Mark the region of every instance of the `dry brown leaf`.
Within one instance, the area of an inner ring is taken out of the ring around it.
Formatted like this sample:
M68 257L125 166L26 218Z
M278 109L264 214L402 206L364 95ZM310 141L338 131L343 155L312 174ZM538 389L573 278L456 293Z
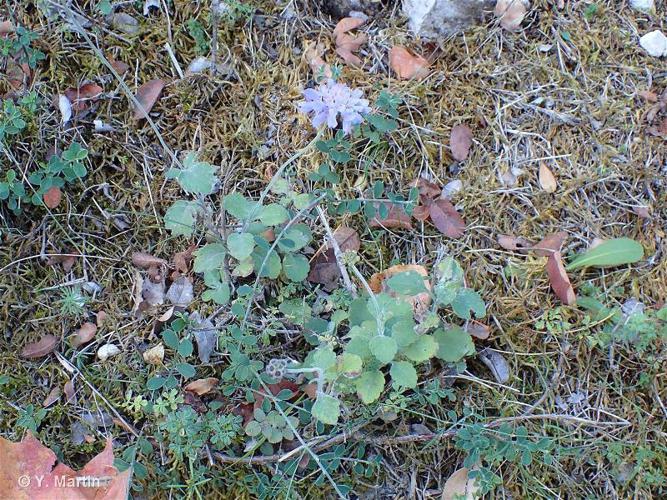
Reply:
M389 211L387 217L382 219L383 218L374 217L369 223L370 227L375 228L381 227L382 228L393 229L397 228L409 230L413 229L410 216L408 216L400 205L390 204ZM378 209L377 205L375 209Z
M464 161L468 156L470 148L471 148L473 135L471 130L466 124L459 124L452 128L450 136L450 146L452 153L452 157L458 161Z
M72 336L70 342L73 347L77 348L89 342L94 339L97 329L97 324L90 322L85 322L79 329L76 334Z
M194 393L200 396L206 394L210 392L218 385L219 381L218 379L213 377L208 378L200 379L190 382L184 388L185 391Z
M96 323L98 327L101 327L105 321L107 317L107 313L103 310L101 310L97 312L96 317Z
M316 81L325 78L325 79L332 78L333 72L329 64L324 61L322 57L324 50L323 44L318 44L310 46L304 51L304 57L314 75Z
M59 387L55 386L49 393L45 399L42 404L43 407L48 407L54 404L59 399L61 395L61 391Z
M54 335L46 334L39 341L26 344L20 352L20 356L26 358L39 358L47 355L54 351L58 343L58 339Z
M167 261L163 259L155 257L153 255L143 252L134 252L131 258L133 264L137 267L141 269L149 269L153 267L160 267L166 265Z
M111 58L108 59L108 60L112 68L120 75L124 73L129 69L129 65L121 61Z
M151 110L157 101L165 85L164 81L160 79L155 79L146 83L139 87L135 96L140 105L141 106L135 108L133 118L137 120L145 118Z
M57 207L60 203L62 198L62 193L59 187L54 186L49 189L43 194L43 199L44 203L48 208L53 209Z
M567 275L564 265L563 265L560 252L556 251L549 256L546 267L552 289L564 305L573 305L576 301L576 295Z
M443 234L451 238L459 238L464 234L465 228L465 223L463 219L452 204L448 200L442 199L438 199L429 205L430 215L431 220L438 230Z
M667 139L667 116L657 125L649 127L648 131L651 135L662 138Z
M161 365L163 361L165 352L164 345L160 343L155 346L151 348L144 351L143 356L144 361L148 364L155 365Z
M638 92L638 95L648 102L655 103L659 102L658 101L658 97L656 93L648 90L646 90Z
M413 210L412 216L416 219L423 222L430 218L430 207L423 205L418 205Z
M645 206L635 206L637 207L633 207L633 211L638 217L646 219L650 218L650 212L649 207Z
M72 109L75 113L83 111L89 107L89 101L98 97L103 91L102 87L93 83L86 83L80 87L67 89L64 93L71 103Z
M484 340L488 338L491 330L489 326L475 320L472 320L467 323L464 330L472 336L479 339Z
M524 0L498 0L496 4L494 12L495 16L499 18L501 26L505 29L511 31L515 31L519 29L527 11L527 6Z
M74 256L69 255L65 255L60 254L60 255L51 255L47 261L48 265L54 266L58 264L61 264L63 268L68 273L72 268L76 260Z
M189 269L190 262L192 261L194 252L197 248L196 244L192 244L184 251L175 253L172 258L172 262L174 269L174 271L171 276L172 280L177 279L180 275L184 275L188 273Z
M480 488L476 479L469 478L469 469L464 467L454 472L447 480L442 490L441 500L473 500L479 497Z
M426 278L423 283L427 290L431 291L431 285L426 268L420 265L413 265L395 265L381 272L373 274L368 281L369 286L374 294L386 293L393 297L397 296L397 293L388 287L386 283L388 279L397 274L408 272L415 272ZM423 314L427 309L431 302L431 296L429 292L425 292L412 296L406 297L417 314Z
M362 45L366 43L368 39L365 34L361 34L354 36L347 34L340 34L336 40L336 53L348 64L355 67L362 67L363 62L354 52L358 51Z
M66 398L66 402L70 403L74 400L75 392L74 384L72 380L68 380L64 385L64 390L63 388Z
M389 55L389 63L391 68L396 74L399 79L408 80L414 78L423 78L427 76L429 72L428 68L430 64L426 59L418 55L413 54L403 47L399 46L395 46L391 48Z
M552 172L549 168L544 162L540 162L538 175L539 183L542 189L548 193L552 193L556 191L558 186L556 178Z
M413 185L418 188L420 196L425 200L439 198L442 192L442 188L432 182L420 177L415 181Z
M352 17L345 17L339 21L334 29L333 33L333 37L336 38L340 35L357 28L364 24L365 22L364 18Z
M311 282L324 285L325 290L330 291L336 288L338 281L341 276L340 271L333 248L329 248L327 243L324 243L311 260L311 268L307 279ZM358 233L353 229L346 226L341 226L334 231L334 237L339 247L342 252L351 251L359 251L361 243Z
M534 243L522 237L518 237L507 235L499 235L497 239L498 244L504 249L513 251L520 250L525 250L533 248Z
M80 471L74 471L64 464L57 464L57 458L55 453L41 444L29 431L20 443L14 443L0 437L0 490L3 498L19 500L31 499L40 500L64 499L71 500L118 500L127 498L129 491L129 483L132 467L121 473L113 465L114 461L111 438L107 439L106 446L103 451L92 459ZM99 485L91 483L90 478L108 478L108 481L99 481ZM26 482L22 478L33 479Z
M555 252L559 252L568 234L564 230L556 233L549 235L542 240L530 249L534 250L537 255L542 256L549 256Z

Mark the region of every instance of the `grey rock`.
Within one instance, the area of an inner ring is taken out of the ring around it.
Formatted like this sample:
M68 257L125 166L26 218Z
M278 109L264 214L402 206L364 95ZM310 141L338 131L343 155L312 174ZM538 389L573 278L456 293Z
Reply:
M443 38L465 30L483 19L485 13L491 12L495 3L495 0L404 0L403 5L404 14L408 17L410 29L417 35L426 38Z

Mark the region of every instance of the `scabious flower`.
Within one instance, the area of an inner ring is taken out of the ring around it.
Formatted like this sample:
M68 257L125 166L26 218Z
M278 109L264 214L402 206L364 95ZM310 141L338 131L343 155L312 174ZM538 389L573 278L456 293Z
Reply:
M353 127L360 124L364 121L363 114L370 112L368 100L362 98L363 92L358 89L351 89L347 85L329 80L315 88L306 89L302 92L306 100L299 103L299 111L312 114L312 125L317 128L324 124L332 129L337 127L340 121L344 134L350 133Z

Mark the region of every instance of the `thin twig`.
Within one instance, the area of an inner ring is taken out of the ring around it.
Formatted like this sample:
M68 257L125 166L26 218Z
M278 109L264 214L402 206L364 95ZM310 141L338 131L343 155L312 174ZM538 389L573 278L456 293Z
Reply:
M357 298L357 291L355 286L352 282L343 260L343 253L328 223L325 213L321 206L317 206L317 210L319 218L323 225L334 253L335 258L343 280L344 286L353 297Z

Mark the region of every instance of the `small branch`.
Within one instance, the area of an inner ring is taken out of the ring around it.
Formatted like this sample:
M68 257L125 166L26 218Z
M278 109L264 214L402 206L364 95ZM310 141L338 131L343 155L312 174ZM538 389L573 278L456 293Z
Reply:
M357 297L357 291L355 286L352 282L343 260L343 253L329 225L325 214L321 206L317 206L318 216L324 227L335 256L336 261L343 280L345 287L351 295L355 298Z

